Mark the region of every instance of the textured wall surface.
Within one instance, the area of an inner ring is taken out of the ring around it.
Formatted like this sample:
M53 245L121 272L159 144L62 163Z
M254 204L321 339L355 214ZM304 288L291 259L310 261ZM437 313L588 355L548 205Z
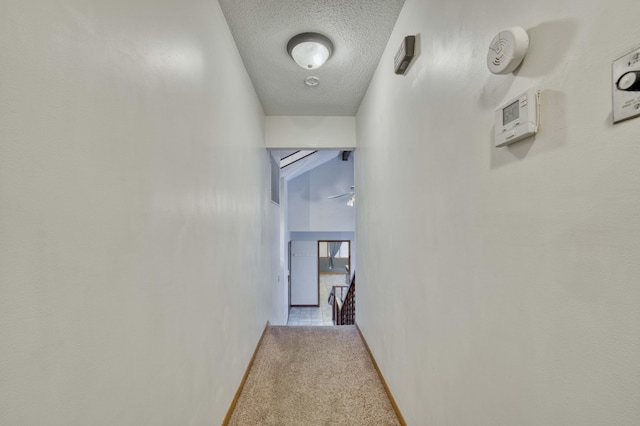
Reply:
M354 158L352 154L347 161L342 161L341 157L337 157L288 182L288 215L290 232L325 232L354 231L355 227L354 221L355 217L354 208L347 205L350 195L334 199L328 199L328 197L349 192L354 180Z
M417 425L640 425L640 119L612 126L611 109L611 61L640 43L640 1L572 0L453 2L434 0L407 0L357 117L358 147L356 159L358 270L358 322L407 421ZM533 85L542 89L542 128L535 138L499 150L492 146L494 108ZM531 48L521 68L514 75L492 76L485 66L487 47L497 31L516 25L524 26L531 38ZM393 75L392 58L403 36L418 33L421 53L405 78Z
M71 0L63 2L35 1L3 1L0 28L0 425L209 425L221 423L271 310L268 277L272 275L269 252L272 235L268 187L270 162L264 146L263 113L216 1L100 1Z

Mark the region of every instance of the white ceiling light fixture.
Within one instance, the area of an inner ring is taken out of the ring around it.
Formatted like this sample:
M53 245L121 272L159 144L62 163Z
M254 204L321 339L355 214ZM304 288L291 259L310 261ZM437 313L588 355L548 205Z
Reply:
M347 204L349 207L353 207L355 203L355 195L352 195L352 197L350 199L347 203Z
M290 39L287 45L287 51L294 61L301 67L305 69L317 69L323 65L333 53L333 44L329 38L319 33L308 32L299 34Z

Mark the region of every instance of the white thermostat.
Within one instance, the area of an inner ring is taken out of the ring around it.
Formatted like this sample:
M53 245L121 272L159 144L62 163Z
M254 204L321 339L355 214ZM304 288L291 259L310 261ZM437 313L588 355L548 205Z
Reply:
M529 38L527 33L522 27L513 27L504 30L497 34L491 42L487 56L487 65L490 71L495 74L507 74L513 72L522 62L527 52L529 45Z
M495 110L495 147L502 147L531 136L538 132L539 124L540 93L536 88L531 88L517 97L510 100Z

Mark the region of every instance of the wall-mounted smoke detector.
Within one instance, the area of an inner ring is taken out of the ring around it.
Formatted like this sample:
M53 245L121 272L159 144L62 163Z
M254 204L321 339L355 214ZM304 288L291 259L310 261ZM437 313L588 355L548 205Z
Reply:
M416 35L410 35L405 37L398 51L395 56L394 61L394 72L399 75L405 75L409 66L415 57L415 49Z
M522 62L526 54L529 47L529 38L527 33L522 27L510 27L498 33L491 42L488 50L487 59L487 65L490 71L495 74L509 74L518 68Z

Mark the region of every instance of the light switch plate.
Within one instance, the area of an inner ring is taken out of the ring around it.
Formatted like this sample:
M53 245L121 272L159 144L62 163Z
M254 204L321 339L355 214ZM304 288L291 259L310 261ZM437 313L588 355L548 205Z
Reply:
M620 88L627 86L620 83L623 76L630 74L636 74L640 80L640 46L639 46L612 62L612 83L613 105L613 120L614 124L628 119L640 116L640 91L637 84L632 85L627 91Z

